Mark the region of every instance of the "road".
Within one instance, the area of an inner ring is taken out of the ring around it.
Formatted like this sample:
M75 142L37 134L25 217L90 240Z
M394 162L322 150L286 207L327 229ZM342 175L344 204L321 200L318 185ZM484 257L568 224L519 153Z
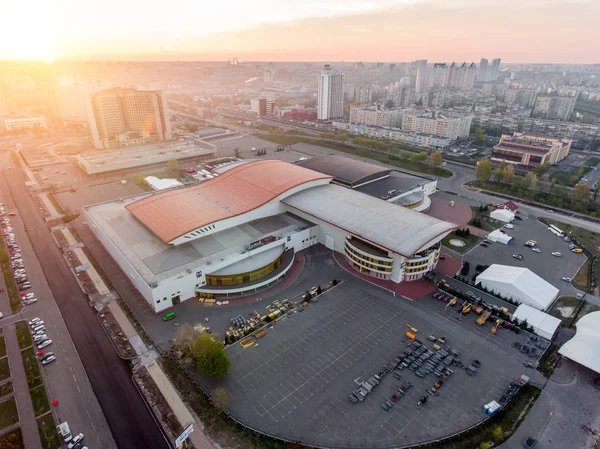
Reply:
M24 218L25 229L37 258L42 263L41 269L48 282L48 286L57 303L75 347L78 352L94 392L103 411L118 447L125 449L134 448L155 448L160 449L169 447L155 423L151 414L133 384L130 371L126 363L119 358L104 333L93 309L89 307L86 296L82 293L59 249L54 243L44 222L38 213L32 200L23 187L25 180L21 170L14 168L10 170L4 169L3 174L9 187L9 192L16 204L20 215ZM71 389L76 388L69 375L62 378L65 385ZM6 167L13 163L5 152L1 166ZM71 360L64 365L71 365L76 362ZM59 337L68 342L68 336Z

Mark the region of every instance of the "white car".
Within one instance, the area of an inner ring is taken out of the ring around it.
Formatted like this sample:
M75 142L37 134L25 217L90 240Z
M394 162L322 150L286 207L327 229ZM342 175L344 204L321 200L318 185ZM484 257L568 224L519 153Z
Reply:
M38 343L44 340L48 339L48 338L46 334L43 334L39 335L35 335L33 338L34 342L37 343Z
M572 278L568 277L562 277L562 280L568 282L572 282Z
M50 339L45 339L47 340L42 341L37 344L38 348L38 349L42 349L52 344L52 340Z
M559 252L552 252L552 255L558 257L560 257L562 254Z
M46 365L56 360L56 358L53 354L52 356L46 358L41 361L42 365Z
M23 298L24 300L28 300L36 298L35 297L34 293L30 293L26 294Z
M39 300L36 298L31 298L33 299L25 300L24 303L26 305L30 305L35 303Z
M532 248L532 251L537 253L541 253L541 250L538 248L534 248L536 247Z
M31 327L36 327L40 325L44 325L44 321L38 318L34 318L36 319L31 320L29 324L30 324Z
M73 449L74 446L82 441L83 441L84 435L81 433L72 438L74 439L72 439L67 445L68 449Z

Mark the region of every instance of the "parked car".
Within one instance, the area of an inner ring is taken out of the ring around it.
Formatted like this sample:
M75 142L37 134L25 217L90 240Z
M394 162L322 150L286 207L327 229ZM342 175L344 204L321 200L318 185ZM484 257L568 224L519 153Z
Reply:
M41 341L37 343L37 345L38 349L42 349L52 344L52 340L51 339L47 339L42 341Z
M558 257L560 257L562 254L559 252L552 252L552 255Z
M562 277L561 279L564 281L568 282L572 282L572 278L568 277Z
M580 248L575 248L571 250L573 253L581 253L584 251Z
M23 291L31 288L31 284L28 282L24 282L26 283L21 284L19 288L20 291Z
M503 226L508 229L513 229L514 227L515 226L509 223L508 223Z
M519 254L513 254L512 257L518 260L523 260L523 255Z
M538 248L532 248L532 251L537 253L541 253L541 250Z
M32 326L36 324L37 323L42 321L41 319L36 317L29 321L29 325Z
M35 298L35 297L34 293L30 293L26 294L23 298L23 299L27 300Z
M56 357L53 355L47 358L42 360L41 363L44 365L46 365L56 360Z
M488 244L484 242L482 242L481 241L480 246L484 247L488 247Z

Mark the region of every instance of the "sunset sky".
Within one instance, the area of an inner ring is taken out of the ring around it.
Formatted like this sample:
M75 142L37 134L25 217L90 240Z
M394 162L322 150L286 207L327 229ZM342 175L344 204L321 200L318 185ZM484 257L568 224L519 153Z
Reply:
M238 57L242 60L363 61L406 61L421 58L443 61L502 57L504 62L545 62L590 63L600 62L598 43L600 39L600 1L596 0L335 0L223 0L159 0L34 0L6 2L2 8L0 32L0 60L94 60L117 59L148 60L225 60L230 57Z

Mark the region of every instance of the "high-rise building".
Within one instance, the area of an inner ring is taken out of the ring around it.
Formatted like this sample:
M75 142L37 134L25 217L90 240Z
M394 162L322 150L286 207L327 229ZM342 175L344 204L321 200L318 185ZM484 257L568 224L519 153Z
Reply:
M477 68L474 63L468 64L465 62L460 66L454 63L448 68L447 84L446 82L447 87L459 89L464 89L473 88L477 74Z
M505 97L506 104L514 104L519 106L523 108L529 108L534 106L536 98L537 93L535 89L521 88L516 88L512 87L507 89Z
M251 112L259 116L260 117L267 115L267 100L268 99L260 97L262 98L255 98L251 99L250 104L251 108Z
M489 74L488 81L496 81L498 78L500 74L500 68L501 58L497 58L492 60L491 70L488 71Z
M482 58L480 61L479 71L477 77L477 81L483 82L487 81L487 77L489 62L486 58Z
M549 95L538 95L532 112L532 117L554 120L567 121L573 112L577 97L565 97Z
M87 102L89 125L94 146L99 149L117 148L138 145L167 140L171 140L171 129L169 119L169 112L166 99L160 90L140 90L132 88L114 88L92 93L86 98Z
M326 120L343 117L344 83L344 75L339 73L334 73L329 64L325 64L322 70L319 78L318 93L318 120Z

